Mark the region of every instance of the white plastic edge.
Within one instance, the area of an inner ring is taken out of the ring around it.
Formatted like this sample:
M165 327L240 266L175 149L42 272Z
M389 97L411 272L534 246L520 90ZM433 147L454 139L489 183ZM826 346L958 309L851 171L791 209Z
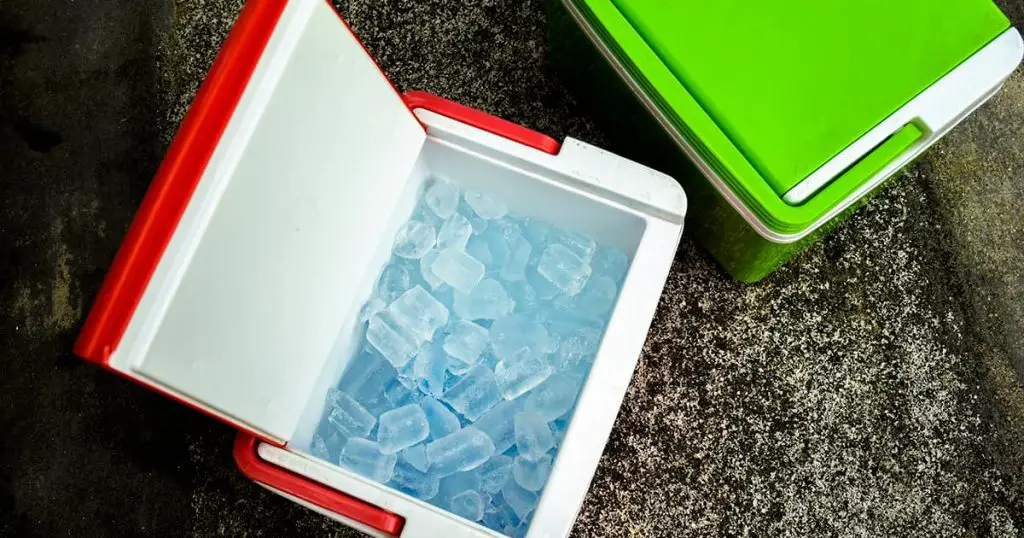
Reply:
M133 372L134 363L145 354L174 295L174 289L183 276L221 197L231 180L231 174L225 172L236 167L249 140L256 129L289 59L290 54L275 54L274 51L285 51L295 47L302 31L303 22L310 17L316 1L288 3L221 138L235 143L217 145L176 229L161 258L117 348L111 356L109 366L144 385L173 395L234 426L254 432L263 437L283 444L285 440L221 412L179 392Z
M551 155L425 109L414 109L414 114L428 127L428 136L453 141L464 146L468 142L478 147L486 148L489 153L499 153L507 164L527 163L570 177L570 186L602 198L609 199L640 212L682 225L687 209L687 198L680 184L672 177L589 144L572 138L565 139L558 154Z
M562 4L593 45L618 74L621 79L685 154L728 202L758 234L769 241L780 244L794 243L809 235L854 204L927 149L943 135L996 93L1020 62L1024 45L1017 29L1010 29L965 62L962 66L977 61L978 56L993 48L999 52L986 54L986 65L979 68L985 78L975 81L978 87L983 88L980 98L973 106L961 111L950 124L927 144L917 145L849 195L846 199L805 229L795 234L784 234L773 231L740 199L684 137L672 125L671 121L629 74L625 67L595 32L571 0L561 0Z
M994 95L1019 63L1024 53L1024 44L1018 31L1010 29L909 102L785 194L783 198L786 202L795 205L803 203L906 125L914 123L923 128L924 136L888 167L877 175L883 179L906 164L933 144Z

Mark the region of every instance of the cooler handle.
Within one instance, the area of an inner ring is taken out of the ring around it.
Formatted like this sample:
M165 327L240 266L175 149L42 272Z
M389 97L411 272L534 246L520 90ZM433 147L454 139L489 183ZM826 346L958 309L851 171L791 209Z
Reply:
M236 438L233 452L236 463L243 475L256 482L282 492L330 512L391 536L400 537L405 524L403 517L272 464L260 458L257 451L260 441L257 437L241 431Z

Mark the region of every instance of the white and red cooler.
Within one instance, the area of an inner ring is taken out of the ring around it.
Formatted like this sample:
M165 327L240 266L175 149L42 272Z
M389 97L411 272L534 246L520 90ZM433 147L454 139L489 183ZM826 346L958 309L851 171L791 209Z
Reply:
M686 199L677 182L662 174L571 138L561 142L475 110L423 93L398 94L333 8L324 0L252 0L244 9L180 129L127 234L74 349L82 357L239 428L234 457L243 473L264 487L373 536L416 537L501 536L490 530L307 454L329 388L341 375L362 337L358 313L388 257L395 231L410 215L424 180L433 175L492 192L507 200L512 211L583 231L631 255L631 267L530 528L529 537L568 536L588 489L636 365L682 233Z

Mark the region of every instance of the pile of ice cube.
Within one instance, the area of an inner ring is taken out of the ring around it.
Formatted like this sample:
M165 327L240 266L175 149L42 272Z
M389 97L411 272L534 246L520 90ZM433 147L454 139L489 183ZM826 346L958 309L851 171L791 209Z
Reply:
M628 257L619 249L600 247L588 236L510 214L502 201L484 192L461 189L445 179L430 182L414 215L397 233L391 259L378 279L374 293L361 312L367 338L337 385L328 395L323 418L310 450L313 454L509 536L524 536L599 345L628 267Z

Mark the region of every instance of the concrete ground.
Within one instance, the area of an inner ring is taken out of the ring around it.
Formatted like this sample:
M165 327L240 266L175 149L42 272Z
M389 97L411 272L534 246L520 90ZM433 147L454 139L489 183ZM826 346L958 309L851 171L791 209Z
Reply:
M1015 536L1024 531L1024 109L1024 74L1018 72L1002 93L839 230L760 285L743 287L730 279L688 238L683 240L639 368L576 526L575 536L831 535ZM0 5L0 382L0 536L355 536L351 531L265 492L237 474L231 458L232 429L73 358L69 349L110 261L175 129L239 9L240 0L110 0L103 2L4 0ZM428 90L559 137L572 136L616 150L564 88L547 62L541 1L345 0L339 6L398 88ZM1024 0L999 1L1018 26L1024 22Z

